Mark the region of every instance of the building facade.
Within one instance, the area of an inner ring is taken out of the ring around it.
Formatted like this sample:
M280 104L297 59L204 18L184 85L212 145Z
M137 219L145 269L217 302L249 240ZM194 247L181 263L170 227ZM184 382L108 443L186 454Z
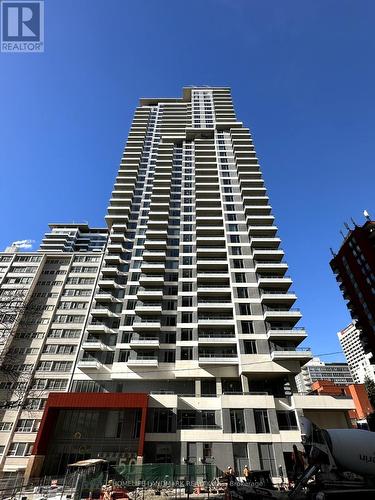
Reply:
M369 361L369 355L365 352L361 338L361 331L356 327L356 323L353 321L344 329L337 333L341 346L347 360L350 371L354 381L357 384L365 383L364 382L366 376L372 378L374 381L374 372Z
M15 474L17 470L25 470L32 450L48 396L51 392L68 390L86 323L94 291L96 287L104 251L67 252L50 250L41 252L0 253L0 459L0 468L4 476Z
M356 327L361 331L360 336L369 364L375 364L375 318L375 221L367 220L363 226L355 226L353 230L349 230L339 251L334 256L330 263L332 269L338 282L344 298L347 302L347 306L352 317L356 322Z
M347 363L339 363L335 362L331 363L326 363L322 361L317 357L315 357L303 366L302 367L301 372L296 377L296 384L299 393L309 393L312 389L312 383L319 381L329 381L338 386L344 386L353 384L353 379L349 367Z
M276 477L279 464L286 471L290 465L292 445L301 441L297 414L304 413L319 425L348 426L346 411L353 403L328 396L308 397L296 393L295 376L312 355L308 348L298 348L307 335L303 328L296 326L301 317L300 311L292 307L297 297L290 289L292 282L286 273L288 269L249 130L236 118L229 88L184 88L182 99L142 99L135 113L106 216L109 234L104 254L77 251L63 241L51 247L52 236L43 240L41 260L58 259L68 274L77 266L81 268L72 281L59 283L49 317L41 326L44 339L50 339L72 329L72 315L81 314L71 365L58 378L66 379L60 387L53 382L54 393L48 398L38 431L29 442L35 442L27 462L27 475L62 474L67 464L76 460L99 456L116 465L138 462L157 463L213 463L222 469L231 464L239 472L246 463L253 469L267 469ZM35 382L35 389L46 391L51 387L45 369L51 366L55 377L54 353L47 348L39 363L34 359L41 382ZM19 434L4 444L4 472L26 465L24 458L17 460L8 452ZM76 300L74 289L79 289L89 266L92 270L83 284L89 298ZM82 300L92 304L79 313L65 310ZM68 305L62 312L60 296L66 287ZM89 264L78 262L86 255L100 260ZM39 342L66 344L61 337L58 341L44 340Z

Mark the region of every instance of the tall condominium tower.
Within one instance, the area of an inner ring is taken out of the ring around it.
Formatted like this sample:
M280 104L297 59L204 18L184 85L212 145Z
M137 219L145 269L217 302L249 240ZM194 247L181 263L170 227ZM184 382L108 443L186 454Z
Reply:
M372 365L372 372L374 372L375 366L375 255L375 221L371 221L367 214L367 220L363 226L356 226L347 233L341 247L331 260L330 265L336 277L350 313L360 332L360 338L367 356L367 360Z
M290 290L292 282L286 274L287 268L256 154L249 130L236 119L229 88L185 88L181 99L141 99L135 114L108 209L109 240L98 288L72 385L72 391L142 392L150 395L143 460L147 462L195 460L213 456L220 468L234 463L238 471L247 462L254 469L267 466L276 474L276 465L284 463L283 452L291 453L293 441L299 440L295 409L288 398L295 390L294 376L311 356L311 351L296 348L306 337L305 329L294 327L301 317L300 311L291 308L297 297Z
M142 99L136 110L110 202L107 218L109 236L89 312L82 327L75 364L67 387L49 395L27 466L26 475L63 474L67 464L80 459L100 457L115 465L131 463L213 463L222 469L232 464L239 472L246 463L253 469L268 469L276 477L279 465L286 471L290 466L292 445L301 439L297 414L302 413L324 426L324 414L336 426L348 426L347 411L353 404L327 396L296 395L294 377L312 356L309 348L297 349L306 336L304 328L295 328L302 314L292 307L297 297L290 290L292 281L286 274L287 269L250 133L235 116L229 88L184 88L182 99ZM59 311L59 326L51 321L51 328L72 329L67 313ZM53 236L43 242L45 252L52 249ZM57 250L69 251L63 241Z

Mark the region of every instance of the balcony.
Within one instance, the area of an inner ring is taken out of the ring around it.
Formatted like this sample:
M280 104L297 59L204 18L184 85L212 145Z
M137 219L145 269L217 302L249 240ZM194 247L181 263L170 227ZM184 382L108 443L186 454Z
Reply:
M295 293L291 291L287 293L283 293L282 291L278 291L274 290L275 291L263 291L261 294L261 300L263 304L275 304L277 303L282 304L286 304L291 306L297 299L297 297Z
M293 328L286 327L284 328L277 327L269 329L267 333L269 340L283 340L287 341L289 340L294 341L299 343L303 341L307 337L307 333L303 327L299 327Z
M291 360L298 361L304 364L310 360L313 356L311 349L307 347L294 349L294 346L287 346L283 347L277 346L270 346L271 354L271 359L275 361Z
M257 248L269 249L273 249L277 250L281 242L280 238L274 237L251 237L251 244L253 251Z
M145 249L152 251L159 250L165 250L165 249L167 245L166 239L146 239L145 243L144 244Z
M209 315L199 314L198 317L198 325L202 326L207 325L232 325L234 320L233 316L228 314L215 314Z
M141 300L154 300L158 299L161 300L163 297L163 290L161 289L143 289L139 288L137 292L137 298Z
M141 265L141 272L144 273L150 274L155 273L160 273L164 272L165 268L165 264L161 261L152 263L143 261Z
M265 260L279 262L283 259L284 255L284 251L281 249L271 249L263 247L258 247L252 249L254 259L257 260Z
M101 302L116 303L120 303L120 300L118 299L110 293L105 291L101 291L97 293L96 292L95 299Z
M217 299L210 299L212 300L202 299L198 298L198 311L209 310L230 310L231 313L233 309L233 305L231 300L224 299L220 300L219 298Z
M87 325L86 330L91 333L107 334L116 333L116 331L115 330L110 328L104 324L98 323L95 323Z
M146 261L150 262L159 261L164 261L166 257L166 255L165 251L160 251L154 250L156 251L144 251L143 255L143 259Z
M135 339L131 338L130 345L133 349L142 349L149 348L147 349L154 348L159 348L160 345L159 338L155 337L142 337L138 339Z
M162 306L160 302L153 302L149 301L151 302L141 303L137 303L135 309L135 313L138 315L150 315L161 314L162 310Z
M110 311L108 307L98 307L96 304L93 309L91 311L92 316L103 318L111 318L120 317L120 313L115 313L111 311Z
M248 227L249 235L252 237L259 237L264 238L274 237L276 234L278 229L276 226L272 225L252 225L250 224L246 227Z
M86 339L82 344L82 349L86 351L108 351L112 349L110 347L99 340L95 339L96 340L92 340Z
M292 285L292 281L290 277L281 277L276 275L272 275L270 276L260 276L258 279L258 283L260 288L264 289L268 286L274 288L280 288L287 289ZM267 290L264 290L264 293L267 293Z
M271 214L272 208L270 205L259 205L254 203L254 204L250 202L250 203L245 206L245 215L248 216L260 216L258 217L264 216L268 216Z
M156 319L147 319L140 321L135 321L133 324L133 330L139 332L159 331L161 327L160 318Z
M143 357L138 357L135 359L129 359L127 363L129 367L158 367L158 357L154 356L145 356Z
M76 367L84 371L95 371L100 369L104 366L103 365L100 361L94 358L92 359L79 360Z
M213 344L230 345L236 344L237 341L234 332L207 331L207 332L203 331L199 331L198 336L198 341L199 345L208 345L212 346Z
M164 274L163 276L145 275L141 275L139 279L139 281L140 285L159 286L159 287L164 285Z
M198 361L199 365L234 365L238 364L238 355L235 353L225 353L221 352L213 353L203 352L199 354Z
M267 307L267 308L264 312L264 316L266 321L277 320L293 321L295 323L299 321L303 317L299 309L276 308L271 308Z
M226 295L230 293L231 293L231 288L229 284L229 283L222 284L220 283L213 283L209 281L207 282L202 282L198 283L198 287L197 291L198 295L202 295L207 296L211 295L219 296Z
M288 265L286 263L282 262L276 262L271 260L271 261L256 262L255 271L260 274L263 272L266 272L283 276L288 269Z

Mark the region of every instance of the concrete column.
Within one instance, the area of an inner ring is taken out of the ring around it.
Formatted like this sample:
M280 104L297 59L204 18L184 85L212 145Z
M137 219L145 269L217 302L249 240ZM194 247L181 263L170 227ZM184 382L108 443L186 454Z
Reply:
M260 465L259 454L257 443L248 443L248 448L249 466L251 470L258 470L260 469Z
M256 433L255 426L254 411L251 409L246 408L244 409L244 413L245 425L246 433Z
M281 466L284 474L284 478L286 478L287 477L285 464L283 452L282 445L281 443L273 443L274 453L275 454L276 470L277 476L279 475L278 471L280 464Z
M244 392L246 393L249 392L249 384L247 376L241 374L241 379L243 393Z
M223 423L222 421L223 432L226 433L231 433L230 411L230 410L226 408L225 407L222 411L222 417Z
M197 397L201 397L201 381L200 379L196 379L195 382L195 396Z
M279 430L276 412L276 410L272 409L268 409L268 416L270 427L271 433L275 434L279 434Z
M221 378L216 378L216 392L218 396L221 396L222 394L222 385Z

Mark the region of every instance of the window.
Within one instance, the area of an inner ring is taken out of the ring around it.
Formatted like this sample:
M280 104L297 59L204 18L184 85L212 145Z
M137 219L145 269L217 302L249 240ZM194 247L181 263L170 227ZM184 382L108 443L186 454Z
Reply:
M233 267L236 269L243 269L244 267L244 263L242 259L234 259L233 262Z
M230 239L229 237L230 243L240 243L240 236L238 235L230 235Z
M231 247L232 253L234 255L242 255L242 251L241 247Z
M1 422L0 425L0 431L10 431L12 427L12 422Z
M259 433L271 433L270 428L268 415L268 411L264 409L255 409L254 411L254 415L256 432Z
M149 428L149 432L163 433L167 433L174 432L174 414L172 410L168 409L156 408L150 409L149 423L150 421Z
M298 426L296 418L296 415L294 411L276 411L279 428L281 430L298 430Z
M251 340L249 341L244 341L244 348L245 354L257 354L256 340Z
M198 412L195 410L190 410L184 411L178 410L178 428L181 429L190 429L195 427L197 423L197 418Z
M176 326L176 316L168 316L164 315L166 316L162 316L161 321L163 326Z
M185 278L192 278L193 274L193 270L191 269L183 269L182 272L182 277Z
M235 282L238 283L245 283L246 281L246 277L245 273L235 273Z
M11 443L11 444L8 451L8 456L27 456L31 454L32 443L21 442L17 442L15 443Z
M182 347L181 350L181 360L192 360L193 358L193 348L191 347Z
M127 362L129 358L130 352L130 351L125 350L121 350L119 354L119 358L118 361L121 362Z
M175 361L175 351L173 350L167 350L163 352L162 353L162 362L169 363L174 363Z
M251 305L247 303L240 303L239 306L239 311L240 315L251 315Z
M193 314L190 312L183 312L181 315L181 322L184 323L192 323L193 319Z
M260 461L260 466L261 470L267 470L271 471L271 476L276 476L277 474L276 470L275 459L272 444L268 443L258 443L258 449Z
M193 297L189 296L187 297L183 297L182 300L182 307L192 307L193 303Z
M230 410L231 432L234 433L244 433L245 431L244 410L242 409L232 409Z
M228 227L228 231L235 232L239 230L238 228L238 224L229 224Z
M254 333L253 324L251 321L241 321L241 325L242 333L246 334L250 334Z
M240 298L248 298L248 292L247 288L242 288L238 287L237 290L237 297Z
M47 400L46 399L34 398L30 398L26 400L25 404L25 408L32 410L39 410L43 409L45 405Z
M202 420L202 426L208 428L213 427L216 425L215 422L215 411L207 410L203 410L201 414Z
M191 282L183 282L182 285L182 291L192 291L193 289L193 283Z
M184 341L191 341L193 336L193 330L191 329L182 329L181 332L181 340Z
M203 459L211 458L212 456L212 443L203 443Z
M36 430L36 424L35 420L31 419L19 419L16 425L16 432L32 432Z

